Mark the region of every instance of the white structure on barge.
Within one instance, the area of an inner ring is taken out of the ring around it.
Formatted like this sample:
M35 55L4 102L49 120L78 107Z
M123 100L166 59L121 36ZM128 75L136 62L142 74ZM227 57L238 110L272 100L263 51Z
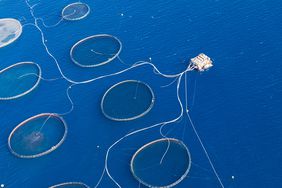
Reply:
M193 68L198 70L199 71L204 71L208 69L213 66L212 61L208 56L203 53L200 53L199 55L193 58L191 58L190 63Z

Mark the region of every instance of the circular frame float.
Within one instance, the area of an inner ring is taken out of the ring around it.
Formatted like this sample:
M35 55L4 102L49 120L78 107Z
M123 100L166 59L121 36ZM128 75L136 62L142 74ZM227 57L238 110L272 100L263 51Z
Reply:
M88 4L80 2L74 2L76 3L72 3L64 7L61 13L63 19L70 21L75 21L80 20L84 18L89 15L91 9L90 8ZM75 18L68 18L69 16L74 14L74 13L72 14L68 14L66 17L64 14L65 11L68 11L68 9L73 8L75 8L72 10L76 11L75 6L84 6L87 10L87 12L79 17Z
M55 150L60 146L62 145L62 144L65 140L67 135L68 129L67 125L65 121L62 117L57 114L51 113L43 113L31 117L25 120L15 127L11 132L8 138L8 146L11 153L20 158L35 158L43 156L48 154ZM50 117L55 118L61 122L64 127L64 133L62 137L59 142L55 145L52 146L47 150L37 154L31 155L22 155L16 152L13 148L11 142L11 140L13 136L18 129L23 126L29 122L37 119L42 117Z
M120 40L116 37L112 35L106 34L96 34L98 35L93 35L80 40L73 45L70 51L70 56L72 61L77 65L81 67L87 68L96 67L107 64L108 63L112 61L119 56L120 53L122 49L122 44ZM105 61L95 64L87 64L85 65L80 63L74 58L73 53L75 49L85 42L89 40L95 39L100 37L103 38L111 38L115 40L119 46L119 48L117 52L111 57L109 58Z
M32 87L24 92L14 96L8 97L0 97L0 101L3 100L10 100L19 98L31 92L32 91L39 85L41 78L42 73L41 68L39 65L33 62L21 62L14 64L1 70L0 69L0 74L4 72L9 70L10 69L20 65L26 64L31 65L35 65L38 69L38 73L37 80L33 86L34 87Z
M0 19L0 33L1 31L1 27L2 27L6 25L6 27L9 26L9 25L14 27L14 32L10 33L9 35L7 32L5 36L1 36L0 34L1 39L0 37L0 48L4 47L14 42L15 41L21 36L22 32L22 27L21 23L17 20L13 18L2 18L4 19ZM9 42L3 42L3 40L8 38L11 34L12 36L14 33L15 37L9 40L7 41ZM4 37L6 38L3 38Z
M131 159L130 164L130 169L132 174L137 181L146 186L150 188L170 188L177 185L178 184L184 179L186 178L191 168L191 155L189 150L187 146L181 141L177 139L173 138L160 138L162 139L155 140L144 145L135 152ZM143 180L135 174L134 169L134 161L137 155L150 146L159 142L173 142L177 144L179 144L185 149L187 153L186 153L189 159L188 160L188 164L187 168L181 177L180 177L175 181L172 183L168 185L157 186L155 185L151 185Z
M62 187L60 188L71 186L81 186L81 188L91 188L89 186L81 182L65 182L67 183L62 183L55 185L54 185L48 188L59 188Z
M101 102L101 109L104 116L111 120L118 121L128 121L137 119L144 116L145 115L150 112L150 111L153 107L155 102L155 98L154 93L150 86L147 84L141 81L135 80L126 80L115 84L108 89L103 96ZM125 83L131 83L129 82L138 83L136 84L141 84L146 87L149 91L151 95L151 102L150 104L145 111L141 113L131 117L123 118L119 118L110 116L109 114L105 112L104 107L104 102L107 96L112 90L113 89Z

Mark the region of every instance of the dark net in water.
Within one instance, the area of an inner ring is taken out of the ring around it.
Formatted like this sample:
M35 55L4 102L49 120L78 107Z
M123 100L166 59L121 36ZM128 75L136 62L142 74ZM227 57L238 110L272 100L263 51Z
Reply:
M111 35L105 34L98 34L100 35L96 35L90 36L79 41L75 44L73 46L70 51L70 56L73 62L78 65L82 67L95 67L103 65L108 63L112 61L116 58L117 58L121 51L122 47L122 45L119 39Z
M18 157L23 158L34 158L42 156L50 153L58 148L64 141L66 137L67 133L67 127L66 123L63 118L56 114L46 113L42 114L39 114L28 119L24 121L14 128L10 134L8 140L8 145L11 152Z
M40 81L41 73L41 69L38 64L31 62L20 62L7 67L0 71L0 101L3 100L10 100L18 98L23 96L29 93L35 89L38 85Z
M67 183L63 183L55 185L54 185L48 188L90 188L89 186L81 182L65 182Z
M107 118L118 121L127 121L136 119L141 117L147 114L152 108L154 104L155 99L154 94L151 88L146 84L140 81L134 80L127 80L118 83L112 86L107 90L102 99L101 104L101 108L103 113Z
M139 182L148 187L153 187L157 188L166 187L164 188L172 187L176 185L182 181L187 175L190 169L191 165L191 158L190 153L188 149L182 141L172 138L163 138L149 143L141 147L133 156L131 160L131 171L133 175Z
M78 2L67 5L62 11L62 15L63 19L72 21L79 20L80 20L86 17L90 12L90 8L87 4L79 2Z

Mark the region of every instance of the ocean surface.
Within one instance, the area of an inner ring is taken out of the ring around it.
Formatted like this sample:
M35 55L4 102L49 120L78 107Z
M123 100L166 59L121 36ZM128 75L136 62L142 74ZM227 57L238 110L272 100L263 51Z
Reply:
M36 62L42 68L42 77L49 79L62 77L54 60L58 62L63 73L72 80L81 81L120 71L139 61L150 61L162 72L168 74L180 73L186 69L190 59L203 52L213 59L215 65L209 70L201 73L194 71L187 73L186 88L184 76L180 85L180 97L184 105L188 105L190 116L223 185L218 180L201 145L186 115L177 121L165 126L163 130L167 137L177 138L185 143L191 154L192 165L187 177L176 188L259 188L282 188L282 175L281 171L282 161L282 81L281 77L282 63L282 1L274 0L237 0L233 1L221 0L153 0L120 0L85 0L91 9L90 15L79 21L63 21L53 27L44 27L42 21L38 21L41 32L29 23L35 23L25 0L0 0L0 18L16 18L24 25L22 35L16 41L0 50L0 70L18 62L25 61ZM73 86L69 92L74 105L73 111L63 117L68 126L68 134L63 144L50 154L34 159L20 159L10 153L7 142L10 133L18 124L32 116L42 113L64 113L72 109L66 91L71 84L63 79L51 81L41 81L36 89L23 97L14 100L0 101L0 184L8 188L43 188L65 182L82 182L92 187L112 188L117 186L106 173L98 185L106 163L111 175L121 187L128 188L142 187L130 172L130 160L134 153L143 145L154 140L162 138L157 127L130 136L113 146L115 142L128 133L161 122L176 118L181 112L177 97L176 82L169 84L175 80L155 74L151 66L144 65L114 76L98 79L90 83ZM155 93L155 105L148 114L136 120L119 122L110 120L103 115L100 105L103 95L109 87L123 80L139 80L148 84ZM95 34L109 34L117 37L122 42L122 50L118 58L106 65L93 68L82 68L72 62L69 54L72 46L81 39ZM35 16L44 20L45 25L51 26L60 21L62 8L75 1L30 0ZM188 102L185 101L185 87L188 92ZM42 42L48 47L49 55Z

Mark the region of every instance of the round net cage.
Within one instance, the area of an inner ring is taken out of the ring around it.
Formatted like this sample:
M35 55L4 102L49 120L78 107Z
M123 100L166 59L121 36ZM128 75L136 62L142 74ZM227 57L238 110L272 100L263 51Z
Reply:
M90 188L89 186L81 182L65 182L67 183L63 183L55 185L54 185L48 188Z
M101 108L104 115L108 118L112 120L119 121L127 121L136 119L142 117L148 113L152 108L154 104L155 100L154 94L151 88L146 83L136 80L125 80L114 85L109 88L105 93L102 99L101 104Z
M12 43L19 38L22 32L22 27L21 23L17 20L12 18L2 18L4 19L0 19L0 48L1 48L8 45Z
M0 100L9 100L18 98L23 96L29 93L35 89L38 85L40 81L41 73L41 69L38 64L31 62L19 62L21 63L17 63L5 68L0 71Z
M173 138L165 138L153 141L141 147L133 156L131 160L131 171L134 177L142 184L148 187L161 188L167 188L172 187L180 183L187 175L190 170L191 164L191 158L190 153L188 149L185 144L181 141Z
M85 3L79 2L75 2L77 3L72 3L66 6L62 11L62 15L63 19L73 21L80 20L86 17L90 12L90 7Z
M117 58L120 53L122 48L122 44L119 39L114 36L106 34L98 34L100 35L96 35L90 36L79 41L75 44L73 46L70 51L70 55L73 62L78 65L82 67L95 67L103 65L108 63L112 61L116 58Z
M56 114L46 113L42 113L44 114L39 114L28 119L24 121L14 128L10 134L8 140L8 145L11 152L16 156L22 158L34 158L42 156L50 153L58 148L64 141L66 137L67 133L67 127L66 123L63 118Z

